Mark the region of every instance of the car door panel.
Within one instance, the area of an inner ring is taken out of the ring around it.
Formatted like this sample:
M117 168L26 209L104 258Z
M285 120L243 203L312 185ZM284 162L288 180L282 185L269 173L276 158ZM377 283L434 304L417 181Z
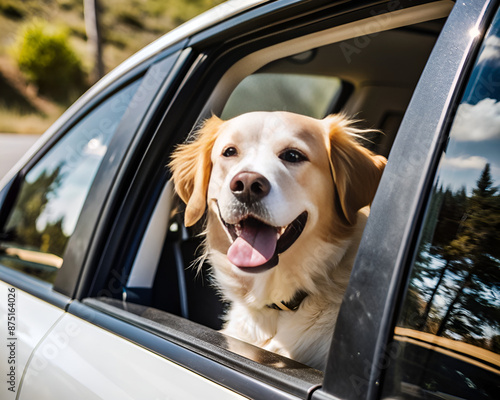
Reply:
M37 349L28 366L18 400L63 398L76 400L109 399L199 399L203 398L232 399L242 399L243 397L196 374L166 359L131 342L70 314L66 314L58 323Z
M8 235L17 228L11 217L13 207L22 220L27 214L22 207L15 207L20 196L18 185L7 184L0 194L1 206L0 226L6 222L10 232L2 232L0 254L0 292L3 300L0 307L2 326L10 335L3 335L1 354L2 358L1 367L2 375L11 379L6 395L16 399L24 377L25 367L32 360L30 376L42 375L40 371L47 371L48 361L64 350L73 330L57 331L49 336L33 360L33 352L64 312L70 298L59 293L51 286L55 276L70 273L74 283L79 279L78 264L67 257L75 252L75 244L68 243L66 251L59 251L56 265L46 262L54 259L44 241L36 241L44 234L36 224L30 224L33 241L41 245L36 253L30 243L24 247L15 242L21 235ZM27 164L19 174L19 181L36 169L41 169L49 162L68 166L70 173L80 167L87 170L83 174L88 181L84 188L94 187L93 192L106 192L106 187L95 184L89 166L79 161L80 154L89 154L101 157L108 150L108 144L91 148L93 144L97 144L104 138L116 134L121 136L115 142L122 145L110 144L105 160L113 160L118 166L131 141L123 139L134 135L144 113L135 113L140 105L147 107L177 58L176 52L169 58L170 53L158 55L146 79L142 79L141 72L127 75L122 81L110 86L109 92L104 91L74 114L66 118L65 127L40 147L35 155L27 158ZM85 202L86 191L72 192L72 201L65 200L52 208L61 209L62 205L78 215L79 207L76 200L80 198ZM115 132L122 115L128 110L126 125L120 132ZM58 200L49 184L45 198ZM80 239L77 243L83 254L89 241ZM104 174L109 178L109 166L104 166ZM76 180L71 178L66 186L72 187ZM76 142L74 146L67 145L68 140ZM25 186L32 185L32 180L27 180ZM92 167L96 169L100 166L93 162ZM38 394L27 398L40 398ZM37 199L36 192L31 198ZM69 131L64 131L69 124ZM92 212L97 215L95 207ZM71 236L71 230L66 236ZM64 265L60 265L64 258Z
M0 375L7 380L6 387L2 387L2 398L7 400L16 398L24 371L34 350L42 339L63 314L64 310L37 298L7 283L0 281L0 313L1 325L4 330L2 336L0 348Z

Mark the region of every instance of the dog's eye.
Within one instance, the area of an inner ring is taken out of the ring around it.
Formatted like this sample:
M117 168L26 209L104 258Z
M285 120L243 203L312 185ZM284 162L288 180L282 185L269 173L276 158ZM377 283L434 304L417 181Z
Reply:
M291 163L299 163L308 160L306 156L299 151L293 149L289 149L284 151L278 157L284 161Z
M222 154L225 157L229 157L236 156L238 153L236 148L234 147L227 147Z

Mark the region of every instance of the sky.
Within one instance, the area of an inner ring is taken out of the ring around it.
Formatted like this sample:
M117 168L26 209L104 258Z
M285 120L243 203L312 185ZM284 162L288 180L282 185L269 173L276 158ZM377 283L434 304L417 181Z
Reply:
M465 186L469 195L486 164L490 162L492 178L495 186L500 186L500 18L497 18L489 35L485 40L480 51L476 65L472 73L461 103L458 108L450 133L450 140L446 153L441 162L439 175L439 181L443 183L444 187L450 187L455 190Z

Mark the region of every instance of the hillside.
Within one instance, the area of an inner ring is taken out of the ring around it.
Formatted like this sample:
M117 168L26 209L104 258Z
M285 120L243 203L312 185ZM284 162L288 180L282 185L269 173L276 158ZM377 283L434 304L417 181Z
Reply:
M83 0L0 0L0 132L27 133L41 133L61 114L71 101L61 103L39 96L37 89L18 68L13 58L11 49L16 41L23 27L37 19L48 21L55 26L63 26L68 29L70 45L81 59L84 68L88 73L92 67L87 48L85 26L83 15ZM222 0L100 0L102 30L104 42L104 63L107 72L147 44L194 16L222 2Z

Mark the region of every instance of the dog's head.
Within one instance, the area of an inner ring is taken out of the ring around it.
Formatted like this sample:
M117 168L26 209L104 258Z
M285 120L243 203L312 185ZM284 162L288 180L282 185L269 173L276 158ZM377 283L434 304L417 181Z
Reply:
M177 193L186 204L185 226L193 225L202 217L208 205L208 243L211 248L225 255L236 271L247 273L267 270L277 265L282 254L293 258L295 249L303 248L314 241L333 242L355 225L358 211L372 202L386 159L373 154L358 143L355 136L356 131L344 117L336 115L320 120L285 112L253 112L225 121L213 117L206 121L192 142L181 145L175 152L170 165Z

